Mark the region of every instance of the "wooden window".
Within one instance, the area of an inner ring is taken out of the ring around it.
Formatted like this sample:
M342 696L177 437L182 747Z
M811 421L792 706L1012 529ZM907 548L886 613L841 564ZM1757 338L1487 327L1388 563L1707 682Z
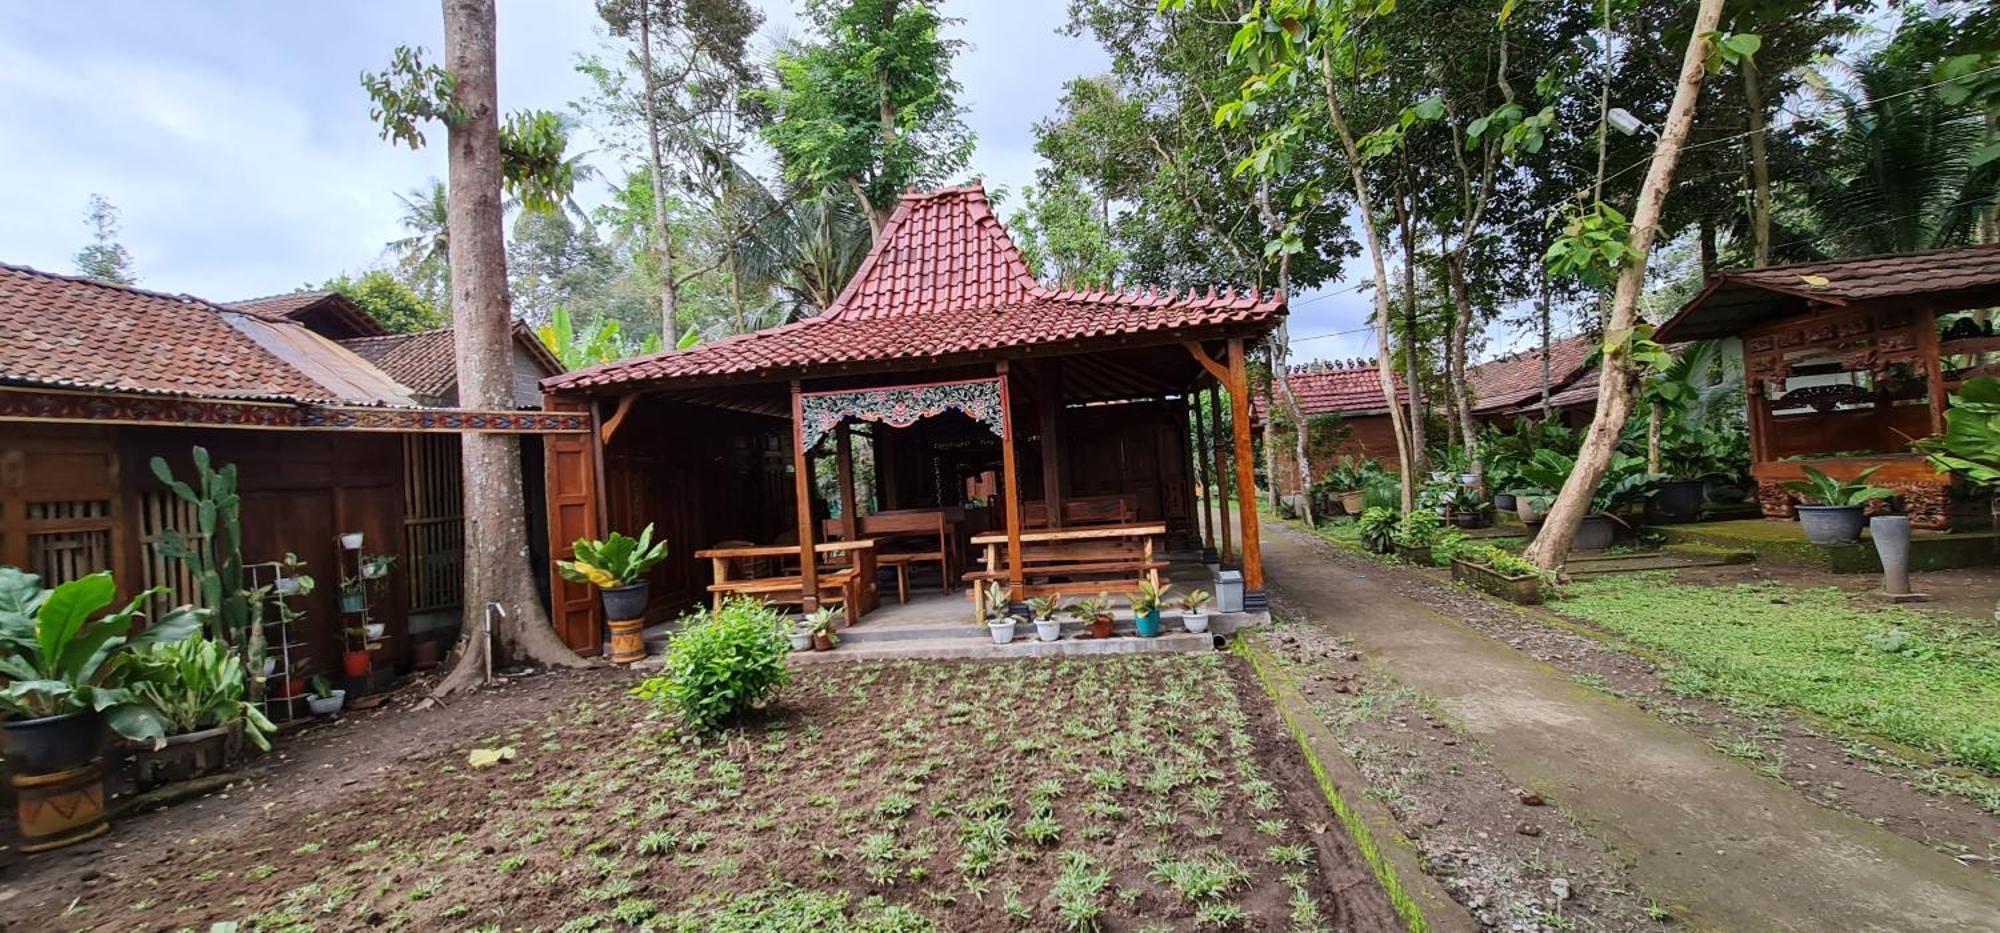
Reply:
M410 613L457 608L463 603L463 563L464 533L461 454L458 436L446 434L406 435L405 440L404 508Z
M144 491L139 497L139 540L141 567L141 584L143 588L168 587L170 592L155 599L152 611L159 613L184 604L201 605L202 595L185 562L166 557L158 547L164 531L173 530L184 536L192 546L207 547L205 537L200 534L196 507L168 490Z
M112 567L112 531L111 502L106 500L33 501L27 502L20 528L26 543L26 569L40 576L45 586L56 586Z

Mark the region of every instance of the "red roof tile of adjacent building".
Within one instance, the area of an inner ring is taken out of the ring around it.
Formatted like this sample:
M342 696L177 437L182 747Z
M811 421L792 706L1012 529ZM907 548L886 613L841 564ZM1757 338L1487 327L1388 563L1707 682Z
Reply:
M339 346L285 320L236 310L185 295L174 295L0 263L0 383L218 398L377 404L410 404L384 376Z
M1259 331L1274 325L1284 306L1281 296L1236 293L1171 295L1149 292L1056 290L1035 282L979 184L904 196L848 286L824 313L804 321L716 341L687 350L666 352L566 374L544 382L547 390L584 389L632 382L797 371L814 367L907 359L930 360L1097 339L1151 335L1160 343L1222 328Z
M1476 413L1487 414L1503 412L1531 402L1539 405L1542 381L1542 351L1536 347L1471 367L1466 374ZM1553 341L1550 350L1550 384L1552 392L1559 391L1577 379L1598 343L1593 335L1582 334Z
M1327 414L1353 416L1385 414L1387 409L1376 363L1372 360L1351 360L1347 361L1310 363L1292 367L1288 382L1303 414L1309 417ZM1254 396L1252 417L1260 422L1269 401L1263 396ZM1410 392L1398 373L1395 378L1399 403L1407 403ZM1271 392L1278 391L1274 382Z

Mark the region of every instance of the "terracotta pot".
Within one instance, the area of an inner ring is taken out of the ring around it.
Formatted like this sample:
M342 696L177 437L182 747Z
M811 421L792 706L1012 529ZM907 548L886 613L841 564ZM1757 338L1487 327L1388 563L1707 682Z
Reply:
M633 619L614 619L607 622L611 635L610 642L612 663L622 665L629 665L645 658L646 652L643 635L644 621L634 617Z
M371 656L367 650L345 652L343 658L343 665L346 676L350 678L364 678L369 675L371 668Z
M94 761L79 768L50 774L15 774L10 780L17 799L18 830L20 838L19 851L31 853L54 849L86 840L106 832L109 828L104 805L103 767L101 762Z
M831 635L827 633L815 633L813 636L813 649L816 651L829 651L833 649L834 645Z
M1108 612L1094 617L1090 624L1090 630L1093 638L1111 638L1113 634L1114 618Z

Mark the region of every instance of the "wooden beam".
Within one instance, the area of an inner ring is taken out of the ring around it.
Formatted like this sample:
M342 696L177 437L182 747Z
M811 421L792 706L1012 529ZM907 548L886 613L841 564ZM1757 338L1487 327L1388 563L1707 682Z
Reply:
M1245 499L1241 511L1241 551L1246 595L1264 591L1264 584L1257 511L1250 503L1254 497L1254 457L1250 426L1248 379L1244 339L1231 337L1228 344L1231 407L1237 487Z
M603 421L600 430L600 444L608 444L628 416L634 404L642 393L632 392L619 397L615 410L609 418Z
M802 611L811 612L818 608L818 580L811 501L811 476L804 440L804 424L799 379L792 379L790 383L792 418L791 437L794 457L796 510L801 563Z
M1182 344L1194 359L1200 363L1219 383L1228 384L1231 378L1229 369L1211 357L1203 346L1197 341L1187 341Z
M836 427L836 465L840 490L844 540L853 541L858 537L859 528L851 435L849 426L844 423Z
M1927 308L1919 308L1914 315L1918 348L1924 359L1933 435L1941 435L1946 431L1945 413L1949 406L1949 396L1945 389L1939 336L1934 312Z
M1024 571L1022 561L1022 510L1018 479L1008 361L1002 360L995 365L998 374L1002 414L1002 448L1005 518L1008 540L1010 600L1018 603L1023 597Z
M1037 395L1040 423L1043 498L1049 528L1063 528L1063 500L1059 426L1061 402L1060 397L1060 362L1052 360L1040 367L1042 390Z

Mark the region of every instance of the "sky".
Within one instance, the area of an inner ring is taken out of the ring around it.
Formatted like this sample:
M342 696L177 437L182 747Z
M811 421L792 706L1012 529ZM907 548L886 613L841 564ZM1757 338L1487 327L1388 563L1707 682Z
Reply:
M0 261L67 273L88 234L83 212L92 193L105 195L121 212L121 235L143 287L225 301L290 291L380 263L384 244L400 235L396 196L446 173L441 146L413 152L379 139L358 76L384 67L397 44L442 47L439 5L421 0L343 0L334 4L262 0L72 0L66 3L0 3L0 153L6 209L0 211ZM1065 81L1106 69L1105 55L1090 39L1063 36L1067 0L946 0L955 35L969 44L954 65L977 144L970 171L1014 192L1034 181L1033 123L1055 111ZM573 63L602 46L602 32L590 0L500 0L498 49L501 108L566 110L590 88ZM1302 359L1369 356L1374 337L1364 329L1370 296L1344 280L1293 301L1294 355ZM803 31L794 3L763 0L767 23L758 48Z

